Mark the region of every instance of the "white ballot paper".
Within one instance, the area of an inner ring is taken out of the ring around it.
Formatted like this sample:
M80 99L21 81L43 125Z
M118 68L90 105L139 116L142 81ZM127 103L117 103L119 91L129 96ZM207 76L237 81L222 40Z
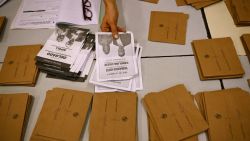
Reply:
M66 68L70 68L72 66L84 44L86 37L89 32L89 30L65 25L61 25L56 28L56 30L50 37L47 41L44 46L38 54L36 59L42 62L48 62L45 60L48 60L53 61L62 65L59 65Z
M88 76L92 65L95 57L95 52L93 51L91 51L90 55L86 63L86 65L81 68L81 76L80 74L81 77Z
M121 80L123 80L130 79L134 77L138 74L137 62L136 59L134 42L134 38L132 33L131 32L123 33L119 33L119 39L116 40L112 38L112 34L110 33L102 32L98 32L94 35L96 35L96 52L97 66L96 64L97 81Z
M99 82L97 79L96 67L97 63L94 68L93 72L90 78L90 83L94 83L93 84L102 86L112 88L119 89L121 90L130 91L132 87L133 79L123 80L117 80L105 81Z
M27 29L50 28L55 28L55 25L59 23L64 23L76 25L81 25L98 24L99 17L100 13L101 0L22 0L22 2L12 23L11 28L12 29Z
M137 44L136 44L135 48L135 52L138 68L138 74L136 74L133 78L124 80L118 80L102 81L98 81L97 78L97 74L96 69L98 64L98 60L96 63L93 71L90 78L89 82L95 85L95 91L96 93L103 92L110 92L119 91L117 92L124 91L131 91L135 92L137 90L142 90L143 88L142 80L141 65L141 57L142 47Z
M70 72L78 73L81 69L83 66L84 68L86 64L89 57L90 57L90 53L92 50L95 44L95 35L93 34L89 34L86 38L86 40L83 47L81 49L77 56L77 57L70 69Z

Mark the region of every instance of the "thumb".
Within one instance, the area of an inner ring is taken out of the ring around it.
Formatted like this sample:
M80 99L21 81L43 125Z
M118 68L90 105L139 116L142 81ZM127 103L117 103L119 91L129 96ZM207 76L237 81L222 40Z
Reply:
M116 25L114 23L113 25L112 23L111 28L112 35L114 39L118 39L119 38L118 35L118 30Z

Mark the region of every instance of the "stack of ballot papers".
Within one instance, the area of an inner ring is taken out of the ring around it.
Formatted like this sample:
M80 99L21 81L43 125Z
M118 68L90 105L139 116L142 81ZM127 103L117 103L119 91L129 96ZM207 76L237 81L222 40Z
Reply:
M29 94L25 93L18 93L16 94L0 94L0 140L3 141L22 141L25 133L28 118L31 106L32 97Z
M193 50L199 74L201 80L217 79L232 78L236 78L241 77L244 75L244 71L238 56L235 49L232 39L229 37L225 37L227 38L206 39L200 40L195 40L192 42Z
M35 63L35 58L37 54L40 50L42 46L43 45L24 45L20 46L9 46L0 72L0 85L19 85L34 86L38 77L38 69Z
M95 94L93 99L92 110L90 119L89 132L89 141L137 141L137 93L125 92L123 93L105 93Z
M191 96L190 92L186 89L184 85L177 85L175 86L160 92L155 92L147 94L143 99L143 103L147 112L148 116L149 130L149 140L166 141L170 141L189 140L194 141L198 138L196 135L208 129L208 125L196 106L192 97Z
M0 35L3 30L5 25L6 19L4 16L0 16Z
M43 140L50 141L79 141L80 139L87 115L92 99L92 94L85 92L66 89L59 88L55 88L52 90L47 91L46 97L41 111L32 134L30 141L39 141Z
M95 85L95 92L103 92L126 91L131 91L135 92L137 90L141 90L143 89L141 69L141 57L142 47L137 44L135 46L133 35L131 32L123 33L119 33L119 39L113 39L112 35L111 33L98 32L96 35L96 63L90 78L89 82Z
M193 7L198 10L199 9L203 8L216 3L222 0L176 0L177 7L178 6L191 5Z
M249 61L250 63L250 32L249 34L245 34L241 36L241 40L245 51Z
M208 133L208 137L210 141L234 141L232 140L239 141L250 141L250 110L249 106L250 100L250 94L247 92L239 88L232 88L230 89L221 90L215 91L205 92L201 92L195 95L195 98L200 110L207 121L209 125Z
M226 5L233 19L235 24L238 26L249 26L250 24L250 1L248 0L225 0Z
M177 44L185 45L186 40L187 22L189 17L188 14L187 14L175 12L152 11L151 13L149 30L148 39L148 40L158 42L163 42Z
M52 34L36 57L36 64L38 68L45 72L51 77L59 78L64 79L75 81L85 81L88 74L90 70L94 57L95 36L90 33L88 29L79 28L74 26L70 26L65 24L58 24L53 34Z

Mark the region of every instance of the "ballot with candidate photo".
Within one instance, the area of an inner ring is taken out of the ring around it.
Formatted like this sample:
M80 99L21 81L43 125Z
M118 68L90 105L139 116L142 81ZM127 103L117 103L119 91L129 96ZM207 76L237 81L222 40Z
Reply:
M97 81L120 80L130 79L133 78L137 73L138 75L138 71L134 45L134 38L132 33L130 32L123 33L119 33L119 39L113 39L111 33L107 33L100 32L96 33L96 51L97 67L96 72L97 70Z

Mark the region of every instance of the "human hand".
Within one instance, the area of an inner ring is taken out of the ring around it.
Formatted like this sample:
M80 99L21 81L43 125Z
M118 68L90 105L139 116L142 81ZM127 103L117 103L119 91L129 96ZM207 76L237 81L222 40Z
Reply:
M120 37L118 37L118 32L125 32L125 29L121 28L122 27L117 26L118 17L119 15L115 0L104 0L105 4L105 14L102 21L101 27L101 31L106 32L112 32L113 39L114 38L116 39Z

